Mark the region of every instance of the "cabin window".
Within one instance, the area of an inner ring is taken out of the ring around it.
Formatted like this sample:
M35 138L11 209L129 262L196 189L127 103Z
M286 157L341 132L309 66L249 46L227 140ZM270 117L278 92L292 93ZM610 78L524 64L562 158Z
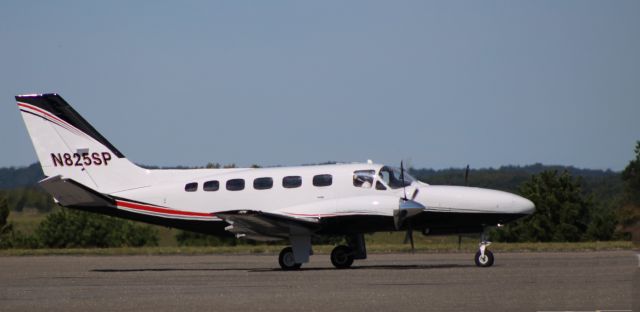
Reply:
M245 183L244 179L231 179L226 182L226 189L230 191L239 191L244 189L245 187Z
M296 188L301 186L302 182L302 178L299 176L287 176L283 178L282 183L283 187L286 188Z
M196 182L190 182L192 183L187 183L185 186L185 191L188 192L193 192L197 191L198 185L198 183Z
M376 190L385 190L387 189L383 184L382 182L378 181L376 181Z
M313 185L318 187L329 186L332 184L332 175L328 174L320 174L322 175L317 175L313 177Z
M206 191L218 191L219 189L219 181L215 180L211 180L213 181L208 181L203 184L203 190Z
M375 172L374 170L359 170L354 172L353 179L353 184L355 187L366 188L371 188L373 185L373 183Z
M261 177L263 178L258 178L254 179L253 184L254 189L259 190L271 189L273 186L273 179L269 177Z

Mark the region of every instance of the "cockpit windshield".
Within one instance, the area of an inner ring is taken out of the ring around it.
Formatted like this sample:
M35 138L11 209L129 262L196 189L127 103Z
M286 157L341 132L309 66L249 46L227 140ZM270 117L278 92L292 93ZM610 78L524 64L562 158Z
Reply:
M411 185L415 179L404 170L404 174L397 168L385 166L380 169L379 174L380 179L384 181L390 188L395 189L402 188L402 187Z

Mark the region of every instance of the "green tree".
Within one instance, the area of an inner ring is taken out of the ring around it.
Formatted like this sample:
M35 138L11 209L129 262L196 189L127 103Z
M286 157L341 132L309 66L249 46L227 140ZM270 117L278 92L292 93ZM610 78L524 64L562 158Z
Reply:
M221 168L221 165L218 163L214 163L211 162L207 163L207 164L205 168L210 169L217 169Z
M624 192L620 201L620 207L617 211L618 220L620 224L619 232L626 237L630 236L636 246L640 246L640 141L637 140L635 150L635 158L631 160L622 173L621 177L624 185Z
M533 201L537 207L535 213L526 218L508 225L494 232L494 239L501 241L576 241L592 239L610 239L615 225L614 216L606 211L596 209L591 200L583 194L579 181L575 179L566 171L559 175L557 171L545 171L536 175L532 175L530 179L521 185L520 190L521 195Z
M635 204L640 204L640 141L637 140L635 150L635 159L631 160L627 166L622 173L622 178L625 187L625 191L629 201Z
M6 198L3 193L0 197L0 248L6 248L11 247L11 235L13 230L12 225L8 222L8 218L10 211L7 202Z
M619 209L618 214L619 221L623 226L628 227L636 225L640 222L640 141L637 141L635 149L635 159L631 160L622 173L621 177L624 185L623 206Z
M63 208L59 210L52 212L41 223L36 230L36 236L41 245L52 248L85 247L123 247L128 246L137 247L147 245L157 245L158 241L157 231L149 225L141 225L128 221L111 217Z

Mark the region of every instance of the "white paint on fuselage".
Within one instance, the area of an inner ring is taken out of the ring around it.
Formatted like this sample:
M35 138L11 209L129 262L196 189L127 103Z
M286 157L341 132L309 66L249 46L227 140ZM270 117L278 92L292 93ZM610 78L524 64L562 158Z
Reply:
M533 212L534 208L534 204L529 200L517 195L511 193L495 190L472 187L454 186L429 186L422 188L416 200L426 206L429 210L445 212L492 213L512 213L529 214Z
M477 188L453 186L433 186L416 181L404 189L392 189L386 184L386 190L379 190L374 187L377 182L384 183L377 174L383 166L378 164L357 163L345 164L288 167L233 169L163 170L150 170L149 176L152 180L151 186L112 194L117 196L183 211L206 213L235 210L255 210L285 214L297 217L318 217L351 214L355 215L359 214L393 216L393 210L398 209L398 201L406 193L410 198L415 189L420 189L415 199L429 210L447 212L488 213L531 213L535 207L530 201L514 194L499 191ZM376 174L374 182L370 188L357 187L353 185L353 175L356 170L374 170ZM264 190L257 190L252 186L255 178L269 177L273 179L273 188ZM333 178L332 185L319 187L312 185L313 177L322 174L330 174ZM287 176L302 176L302 186L295 188L283 188L282 179ZM245 189L238 191L228 191L224 184L231 179L245 179ZM220 186L217 191L203 191L203 183L211 180L218 180ZM192 182L198 183L198 189L194 192L185 192L185 185Z

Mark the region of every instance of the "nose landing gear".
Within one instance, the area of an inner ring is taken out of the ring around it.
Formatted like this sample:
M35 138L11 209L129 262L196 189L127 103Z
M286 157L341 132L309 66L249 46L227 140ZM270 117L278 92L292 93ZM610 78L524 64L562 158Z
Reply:
M479 267L489 267L493 265L494 263L494 257L492 252L485 248L491 244L491 242L483 240L480 244L480 245L479 249L475 255L475 264Z
M491 267L494 263L494 258L493 253L486 248L492 243L487 239L486 230L486 226L481 235L478 252L475 255L475 264L479 267Z

